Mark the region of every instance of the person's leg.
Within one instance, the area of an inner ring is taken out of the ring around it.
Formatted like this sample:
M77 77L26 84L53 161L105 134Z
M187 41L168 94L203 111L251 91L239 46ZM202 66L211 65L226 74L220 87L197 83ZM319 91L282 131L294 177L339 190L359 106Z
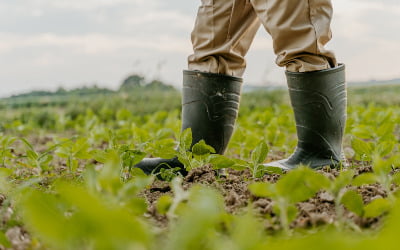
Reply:
M242 80L241 78L246 66L244 57L247 52L260 24L251 4L248 0L202 0L202 4L199 9L194 29L192 33L193 53L188 59L188 70L183 71L182 131L188 128L192 128L193 144L203 140L215 149L216 153L223 155L232 134L238 111ZM152 172L157 173L161 168L178 167L182 169L183 165L177 158L169 159L163 159L159 158L151 159L146 158L136 166L148 174Z
M260 26L260 22L249 0L202 0L202 4L199 8L195 25L192 34L193 54L188 57L188 69L206 72L228 75L238 77L242 77L246 66L246 63L244 58Z
M332 36L330 26L332 15L332 6L330 0L301 0L296 1L292 0L250 0L265 29L269 32L273 39L274 51L277 56L276 62L278 66L286 67L286 70L292 72L304 72L327 69L337 66L336 60L334 54L323 47L328 43Z
M266 164L266 166L274 166L289 169L294 168L301 164L308 165L313 168L318 168L328 165L336 165L340 163L342 151L342 141L346 117L346 91L344 65L338 66L334 55L331 51L327 51L324 46L331 38L330 24L332 15L331 0L305 0L301 1L285 0L251 0L254 8L265 28L273 36L274 50L277 56L276 63L280 66L286 67L286 74L291 102L294 112L298 139L298 143L295 152L287 159Z

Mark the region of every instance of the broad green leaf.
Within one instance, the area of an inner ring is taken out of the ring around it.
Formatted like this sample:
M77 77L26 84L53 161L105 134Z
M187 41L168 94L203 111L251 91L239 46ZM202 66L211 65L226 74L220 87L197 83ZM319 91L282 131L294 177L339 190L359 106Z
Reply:
M142 169L138 168L134 167L136 168L132 168L130 172L131 176L135 177L136 176L144 177L147 176L143 171Z
M214 154L210 155L209 161L212 165L213 169L220 169L232 167L236 162L233 160L229 158L222 155L217 154Z
M329 179L324 175L310 169L312 171L307 171L309 172L307 175L307 176L304 181L307 186L312 190L318 191L321 189L325 189L329 187L331 183Z
M371 173L364 173L360 175L356 176L352 182L352 185L356 186L360 186L369 184L373 184L377 182L377 176L375 174Z
M163 215L167 213L173 201L172 197L169 195L162 195L158 200L156 205L157 211L158 213Z
M383 122L383 124L376 129L375 129L377 133L380 137L384 137L389 134L392 134L394 130L394 127L395 123L393 122Z
M124 167L128 167L130 168L134 166L138 163L144 158L146 154L143 152L136 150L127 150L123 152L120 155L122 163Z
M215 152L214 148L206 144L204 140L200 140L199 142L194 145L193 144L192 151L193 155L202 156L210 154Z
M275 185L270 183L264 182L256 182L249 185L248 188L252 194L258 197L276 197L277 193L276 192Z
M74 144L72 147L73 156L79 159L88 159L92 158L92 155L90 151L90 145L87 140L86 138L79 138Z
M398 185L400 185L400 172L397 172L393 174L392 179L392 183Z
M364 204L362 198L360 194L353 190L347 190L342 197L341 202L348 210L352 212L361 217L363 215L364 211Z
M253 176L256 178L260 178L265 174L264 170L265 166L261 164L260 164L256 166L253 166L252 173L253 171Z
M147 206L146 202L143 198L132 196L134 197L127 198L121 203L124 204L125 204L125 208L131 212L133 214L139 216L144 214L147 210Z
M392 153L393 150L395 145L395 142L392 142L386 141L381 143L380 143L377 145L375 150L378 155L382 157L383 157L391 153Z
M180 140L180 150L189 150L191 149L192 139L192 132L191 128L187 128L181 133Z
M372 129L371 126L361 125L359 125L352 129L352 134L360 138L365 139L373 139L374 137L373 127Z
M168 241L163 245L162 249L168 250L187 249L207 249L208 242L213 242L217 233L215 229L220 226L221 216L224 210L222 197L215 191L209 188L195 186L190 191L189 199L186 206L182 206L179 212L180 216L179 219L168 234Z
M12 169L0 167L0 177L1 177L5 178L10 176L12 175L14 171Z
M35 190L32 190L22 196L20 203L22 210L22 215L26 224L37 234L51 244L56 245L62 245L68 239L64 233L64 229L67 221L64 214L65 208L60 200L51 195L41 193Z
M259 242L265 240L264 227L263 223L255 216L253 210L248 210L250 211L246 211L244 215L237 215L231 218L230 227L229 225L227 235L229 235L232 240L233 244L235 245L235 249L258 249ZM219 241L221 245L214 248L215 249L230 249L224 243L224 241ZM251 240L249 240L249 235L251 235ZM225 221L224 225L227 224Z
M384 159L378 156L375 156L373 160L373 168L372 166L374 173L376 173L378 175L386 175L390 173L392 169L392 163L391 159Z
M350 170L341 171L338 177L337 177L333 180L332 187L332 191L336 196L340 191L340 190L347 186L347 185L351 184L353 178L355 173L354 170L348 169Z
M180 167L171 168L173 167L169 168L161 168L159 172L159 176L162 180L170 182L172 180L176 177L179 176Z
M304 201L312 197L316 192L330 184L329 183L328 179L324 176L314 171L307 167L300 167L291 171L286 175L281 178L276 184L276 187L279 194L287 199L292 203Z
M190 152L184 152L184 155L180 155L178 156L178 160L183 164L186 170L191 170L191 165L192 153Z
M159 140L170 138L173 134L173 130L172 130L168 128L165 128L158 130L156 134L156 138L154 139Z
M28 159L32 161L36 161L37 157L38 159L38 154L34 151L32 150L28 150L26 151L27 157Z
M173 139L169 138L167 139L162 139L155 142L157 143L154 143L154 147L152 148L153 154L153 155L157 155L159 157L169 159L169 158L173 158L176 154L177 153L175 149L174 150L175 145L175 141Z
M298 210L296 206L294 205L296 204L292 204L288 206L287 211L287 215L288 223L290 223L296 219L298 212Z
M382 198L379 198L375 199L365 206L364 208L365 214L364 212L364 217L369 218L377 217L390 210L391 206L391 204L389 200Z
M110 152L108 151L99 150L95 150L93 155L93 158L97 161L101 163L103 163L107 162L108 159L110 155Z
M6 247L7 248L11 248L12 246L12 245L4 233L5 232L0 231L0 246Z
M268 154L268 150L269 150L268 146L265 142L261 142L255 149L252 153L251 156L252 161L254 165L260 164L264 162Z
M373 144L369 142L368 142L355 138L354 137L351 143L352 147L357 154L364 160L368 160L372 159L370 157L373 152L374 148Z
M235 161L235 164L230 168L240 171L246 169L249 167L249 163L243 160L239 159L231 159Z

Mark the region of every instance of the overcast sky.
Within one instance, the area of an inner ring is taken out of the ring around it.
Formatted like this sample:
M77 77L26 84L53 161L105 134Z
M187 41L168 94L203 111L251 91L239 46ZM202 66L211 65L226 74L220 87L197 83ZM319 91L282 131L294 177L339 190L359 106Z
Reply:
M1 86L0 97L36 89L55 89L59 87L72 88L96 83L100 86L117 88L125 77L133 72L143 74L149 79L158 78L176 86L181 85L181 71L186 68L186 58L191 52L190 35L200 0L6 0L0 0L0 82ZM336 52L338 59L347 65L347 78L351 81L378 79L388 79L400 77L400 3L396 0L333 0L335 14L332 25L334 37L328 47ZM284 83L283 70L275 65L271 39L267 33L261 28L247 57L248 63L245 79L247 83L260 84Z

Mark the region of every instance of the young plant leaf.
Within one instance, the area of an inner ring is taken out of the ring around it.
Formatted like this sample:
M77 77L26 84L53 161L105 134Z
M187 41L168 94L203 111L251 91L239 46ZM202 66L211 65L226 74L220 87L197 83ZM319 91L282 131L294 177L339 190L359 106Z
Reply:
M391 141L386 141L379 143L376 147L375 151L378 155L382 157L386 156L392 152L394 148L395 144L395 142Z
M363 160L371 160L371 158L370 157L374 150L374 147L372 143L368 142L355 138L354 137L351 143L352 147L358 156Z
M291 171L286 175L281 178L276 184L277 191L280 195L285 197L292 203L300 202L308 199L312 197L318 191L322 188L329 185L329 180L324 176L314 171L307 167L300 167Z
M250 184L248 187L251 193L256 196L259 197L274 197L276 196L276 192L275 185L271 183L261 182L257 182Z
M187 151L191 149L192 141L192 132L191 128L187 128L181 133L180 140L180 146L179 144L180 150L185 150Z
M391 204L389 200L382 198L378 198L372 201L364 207L364 217L368 218L372 218L377 217L381 215L386 212L388 212L391 208Z
M261 142L255 149L252 153L251 155L251 159L254 165L256 165L260 164L264 162L268 154L268 150L269 150L268 146L265 142Z
M2 246L6 248L11 248L12 246L12 245L6 236L4 232L0 231L0 246Z
M296 204L292 204L288 206L287 211L287 219L289 224L296 219L298 212L298 210L296 206L294 205Z
M362 198L360 194L353 190L348 190L342 197L341 202L348 210L352 212L361 217L362 215L363 217L364 209L364 204Z
M392 164L391 160L384 159L377 155L375 155L373 159L373 167L372 167L375 174L380 175L387 175L391 172L392 168Z
M347 185L351 184L351 182L355 173L354 170L348 170L340 172L339 176L333 181L331 190L336 196L340 191L340 190L347 186Z
M393 184L400 185L400 172L395 172L397 173L393 174L392 178L392 182Z
M212 154L214 155L210 155L209 161L212 165L213 169L220 169L232 167L236 162L233 160L229 158L222 155L216 154Z
M173 202L173 198L169 195L162 195L158 200L156 205L157 211L160 214L165 215L168 211L171 206L172 202Z
M359 175L352 181L352 185L356 186L360 186L369 184L373 184L377 182L377 178L375 174L371 173L364 173L360 175Z
M216 152L214 148L206 144L204 140L200 140L199 142L194 145L193 144L192 151L193 155L202 156L211 154Z

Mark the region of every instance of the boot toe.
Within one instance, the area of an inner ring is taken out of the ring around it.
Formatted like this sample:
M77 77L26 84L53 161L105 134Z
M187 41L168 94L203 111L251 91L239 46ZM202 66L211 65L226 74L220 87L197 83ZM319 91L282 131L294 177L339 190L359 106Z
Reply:
M264 164L265 167L275 167L280 168L284 170L289 170L295 167L290 166L286 164L285 165L285 160L281 160L277 161L271 162Z
M148 175L152 174L156 174L160 172L161 169L179 168L180 170L179 171L182 175L186 175L187 173L182 163L176 158L169 159L157 158L144 158L142 161L135 165L135 167L140 168L144 173Z

